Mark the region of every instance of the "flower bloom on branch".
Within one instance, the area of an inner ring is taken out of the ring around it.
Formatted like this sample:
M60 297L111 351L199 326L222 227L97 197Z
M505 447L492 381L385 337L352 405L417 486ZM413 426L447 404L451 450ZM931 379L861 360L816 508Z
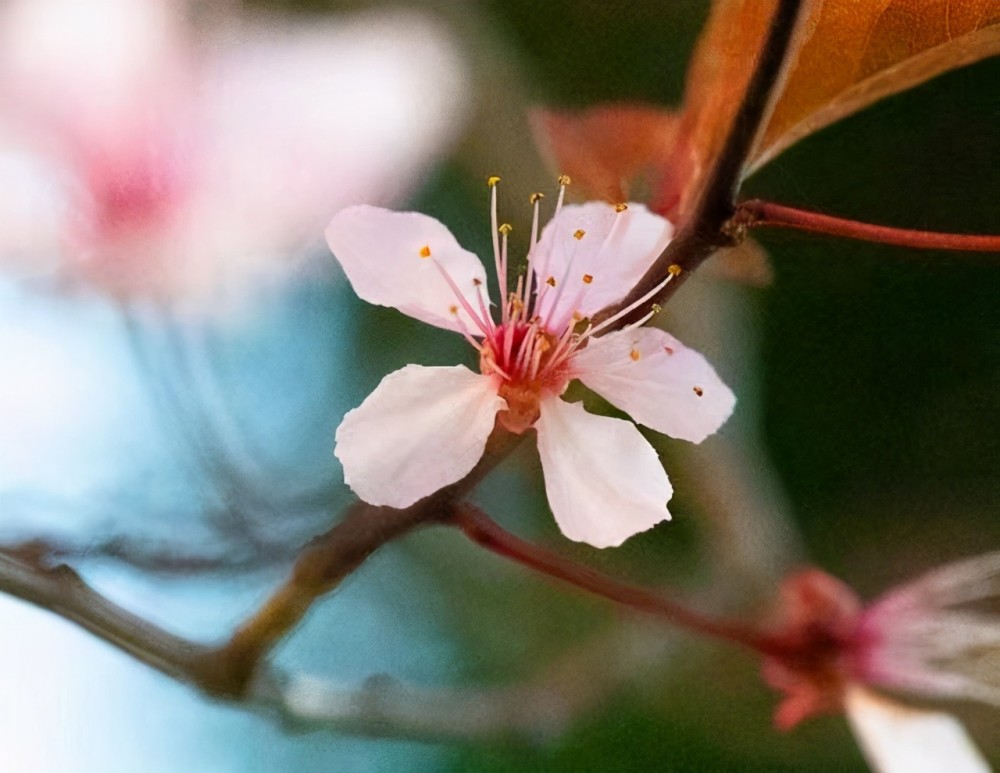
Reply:
M497 223L497 177L489 178L494 260L500 296L495 320L484 267L475 255L463 249L445 226L428 216L357 205L337 213L326 231L327 240L359 297L462 335L479 354L479 374L463 366L431 368L412 364L387 376L362 405L347 414L337 433L336 454L343 464L346 482L365 502L402 508L464 477L479 461L496 421L513 433L536 430L548 501L565 536L600 547L613 546L669 517L666 505L673 491L656 453L631 422L587 413L581 404L565 402L560 397L575 378L652 429L696 443L715 432L731 413L736 399L704 358L659 329L639 327L659 310L649 299L676 275L677 268L635 305L595 324L590 321L595 313L626 296L674 234L671 223L640 205L594 203L562 206L568 178L562 178L554 217L539 234L540 193L531 196L534 212L527 263L512 292L508 286L510 225ZM650 312L639 322L614 331L615 323L631 310L646 304Z
M807 570L788 579L783 586L782 623L774 640L790 654L767 659L763 673L769 683L787 694L775 717L779 726L789 728L811 715L844 709L867 757L878 771L946 771L953 773L991 770L958 721L949 714L916 709L878 695L872 688L885 688L928 698L976 700L1000 707L1000 620L995 606L1000 596L1000 551L939 568L890 591L864 608L849 587L819 570Z

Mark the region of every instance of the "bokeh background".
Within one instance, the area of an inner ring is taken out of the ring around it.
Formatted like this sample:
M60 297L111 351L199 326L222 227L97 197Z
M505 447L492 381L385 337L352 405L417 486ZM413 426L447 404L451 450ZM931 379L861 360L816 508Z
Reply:
M757 234L769 253L773 280L753 288L704 275L693 277L665 310L663 325L706 354L740 398L736 414L717 436L696 447L652 435L674 482L673 521L607 552L565 542L546 511L536 452L525 446L477 490L474 498L506 527L623 578L670 587L708 609L764 615L781 575L804 562L817 563L869 597L932 566L1000 547L1000 266L995 257L913 251L772 230ZM462 341L355 298L320 241L324 217L280 270L244 272L230 259L218 282L227 301L238 284L240 302L186 304L143 288L126 294L53 267L26 272L22 260L0 280L0 534L9 540L41 535L90 546L120 535L147 549L186 549L240 564L221 572L145 571L100 558L79 559L79 568L101 591L172 630L208 640L223 637L283 577L296 546L329 526L350 496L331 451L337 422L389 372L409 362L441 364L470 360ZM508 565L441 529L430 529L384 548L335 594L320 603L278 653L278 662L353 687L380 673L429 686L474 687L495 700L494 688L524 683L538 687L515 712L538 720L533 728L475 742L377 740L288 731L262 716L206 701L49 614L0 598L0 767L16 771L534 770L865 770L843 718L820 718L784 735L771 725L776 697L763 686L748 654L643 621ZM406 98L368 117L365 102L334 95L326 111L343 123L394 122L399 158L374 186L359 185L365 171L324 156L322 175L337 185L303 206L332 215L347 194L431 213L448 224L464 245L485 255L489 245L486 175L502 174L501 208L527 231L527 193L557 187L532 140L525 111L538 104L577 107L626 98L675 106L682 93L685 64L709 8L704 1L613 3L590 0L377 3L316 1L233 4L225 18L195 16L193 37L265 42L287 29L339 29L331 49L368 34L366 47L384 51L385 81L368 81L357 56L312 64L351 73L358 89L408 75ZM875 222L950 231L1000 231L1000 59L945 75L837 124L792 148L748 181L745 194ZM970 706L956 709L992 760L1000 760L996 715ZM355 143L363 158L366 132L347 132L325 113L331 142ZM402 68L391 57L409 36L426 40ZM375 42L386 18L399 19L409 33ZM297 105L289 102L279 115L294 125ZM231 23L254 18L252 36ZM588 408L611 410L589 395Z

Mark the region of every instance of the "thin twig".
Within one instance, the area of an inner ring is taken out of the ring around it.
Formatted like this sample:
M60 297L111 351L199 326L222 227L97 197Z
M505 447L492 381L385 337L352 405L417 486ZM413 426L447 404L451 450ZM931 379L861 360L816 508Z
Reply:
M190 545L165 542L149 545L139 540L125 536L117 536L98 541L78 542L49 535L0 546L0 550L8 555L24 557L39 565L53 566L70 561L109 561L155 575L188 578L194 575L260 572L292 561L300 552L301 545L264 544L230 545L222 543L210 552L193 550Z
M534 744L550 742L567 731L579 716L599 704L606 696L636 676L639 667L657 659L675 643L668 635L653 636L646 629L625 625L595 637L541 669L540 673L515 684L492 687L439 688L404 684L384 674L372 677L359 687L337 685L321 677L271 672L251 683L244 700L265 709L293 730L335 732L369 737L468 742L503 740Z
M469 538L490 551L551 577L634 610L660 618L693 632L745 646L759 653L783 656L787 654L786 649L769 637L739 622L711 618L659 592L620 581L588 567L581 565L522 539L504 530L478 508L466 503L454 505L449 523L458 528Z
M43 608L75 623L99 638L121 649L139 661L177 680L211 691L209 675L201 671L197 665L209 648L175 635L135 615L110 601L87 585L74 570L64 565L49 567L34 563L27 557L0 552L0 591Z
M983 235L944 233L871 224L795 208L757 199L741 202L731 222L734 228L783 227L889 245L920 249L986 252L1000 253L1000 235Z
M620 328L645 316L653 305L662 303L675 293L690 273L721 247L733 246L735 242L725 227L735 210L735 200L748 157L781 79L802 6L802 0L779 0L776 10L750 79L725 141L689 220L632 290L619 302L597 313L592 321L597 324L636 302L658 285L672 272L676 277L646 303L619 320L614 327Z
M235 631L229 642L211 655L228 690L238 694L244 690L252 677L257 664L304 616L318 598L330 592L382 545L420 526L448 516L451 503L469 491L511 451L521 438L510 434L498 426L489 440L485 455L466 477L405 509L377 507L360 502L355 503L335 526L317 539L300 554L287 580L268 598L257 612Z

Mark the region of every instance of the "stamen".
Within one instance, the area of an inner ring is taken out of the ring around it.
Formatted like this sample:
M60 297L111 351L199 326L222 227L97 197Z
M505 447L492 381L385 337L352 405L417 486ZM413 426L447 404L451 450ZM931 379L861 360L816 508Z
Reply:
M511 361L513 349L514 329L513 325L507 325L504 329L505 340L504 341L504 363L506 364Z
M524 274L519 275L514 295L510 300L512 311L510 318L512 323L516 320L519 314L523 313L524 308L523 293L525 278Z
M483 282L477 278L473 278L473 283L477 290L477 297L479 309L483 319L490 328L490 332L487 336L488 340L495 346L496 342L495 333L495 325L487 306Z
M633 348L630 351L630 359L635 362L639 361L641 357L640 353L637 349Z
M497 185L500 181L499 176L492 176L488 178L487 183L490 188L490 209L492 240L495 262L495 269L501 295L502 302L506 299L506 276L502 269L498 224L497 207Z
M508 321L509 313L507 300L508 296L507 267L508 269L508 235L513 229L509 223L503 223L498 229L502 237L500 257L500 265L498 271L498 280L501 297L501 317L504 322Z
M682 273L682 269L679 265L675 264L671 264L667 269L670 274L674 276L678 276Z
M565 331L558 341L555 348L546 364L545 371L550 371L556 368L569 357L576 348L578 342L578 338L573 332L573 327L569 326Z
M472 308L446 269L435 259L433 263L445 280L462 307L487 338L490 338L490 331L488 327Z
M527 280L525 284L522 299L527 307L532 292L534 276L533 265L534 250L538 240L540 201L545 195L539 192L531 194L529 200L533 207L533 214L527 261Z
M534 348L534 343L538 333L538 325L537 321L533 321L529 327L524 339L516 362L513 369L514 373L522 373Z
M697 386L693 386L693 390L696 395L696 396L701 397L704 395L704 391L701 387Z
M628 209L628 204L623 202L616 205L615 208L616 213L620 213Z
M538 376L539 366L547 343L543 337L539 336L537 344L531 360L531 367L527 378L531 381L535 381Z
M651 311L635 322L629 324L622 328L622 332L628 331L642 326L643 325L652 318L656 314Z
M578 229L573 233L574 238L578 240L582 240L586 233L583 229Z
M421 258L427 258L431 257L431 251L429 245L425 245L420 249L419 254Z
M647 301L661 291L675 276L673 273L668 273L668 276L652 289L636 301L632 303L596 326L588 334L592 336L603 330ZM644 319L650 318L655 312L650 312Z
M558 195L557 202L553 219L557 218L563 206L566 188L571 182L569 176L565 175L560 175L557 181L560 186L560 190Z
M555 287L556 285L556 281L554 277L553 276L549 276L545 281L546 284L551 287Z
M588 285L592 283L594 277L590 274L584 274L582 278L583 283Z
M473 337L464 322L458 314L458 307L453 305L448 309L455 317L460 330L459 331L468 342L481 354L483 350L483 346Z

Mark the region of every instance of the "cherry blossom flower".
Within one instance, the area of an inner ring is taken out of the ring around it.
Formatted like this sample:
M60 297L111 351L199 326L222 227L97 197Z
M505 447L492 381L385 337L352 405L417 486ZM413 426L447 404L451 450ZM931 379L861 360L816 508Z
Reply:
M736 399L705 359L662 330L640 326L657 312L655 307L639 322L613 332L612 325L628 312L645 304L675 273L633 306L595 325L588 320L598 311L625 296L673 236L672 223L637 204L592 203L562 206L568 178L562 178L555 215L538 236L541 194L533 194L534 215L526 270L509 291L508 224L497 225L496 176L490 179L494 262L500 294L498 320L493 319L484 266L439 222L422 214L355 205L336 214L326 232L328 243L358 295L368 302L395 308L419 320L461 334L479 354L479 374L464 366L442 367L407 366L387 376L362 405L347 414L337 432L336 454L344 466L345 480L363 501L402 508L465 476L475 466L497 421L510 432L536 431L549 504L564 535L600 547L613 546L667 518L672 488L655 452L631 422L592 414L560 397L576 378L647 427L697 444L716 431L731 414Z
M787 694L776 715L778 725L787 729L813 714L844 710L867 758L876 769L888 773L919 771L975 772L991 770L957 719L946 713L913 708L877 694L879 688L935 699L970 699L1000 707L1000 617L985 608L1000 599L1000 553L990 553L940 568L891 590L864 608L849 587L819 570L807 570L788 579L783 586L782 621L776 641L788 646L794 657L773 656L765 662L764 675L769 683Z
M439 27L415 11L318 18L298 25L273 17L231 16L215 9L198 8L210 18L192 26L193 4L176 0L13 0L0 6L0 174L11 183L0 194L0 264L20 274L52 273L84 280L122 298L153 297L185 310L213 312L244 304L246 291L287 277L320 234L331 210L356 201L387 204L411 189L460 126L466 92L460 57L451 38Z

